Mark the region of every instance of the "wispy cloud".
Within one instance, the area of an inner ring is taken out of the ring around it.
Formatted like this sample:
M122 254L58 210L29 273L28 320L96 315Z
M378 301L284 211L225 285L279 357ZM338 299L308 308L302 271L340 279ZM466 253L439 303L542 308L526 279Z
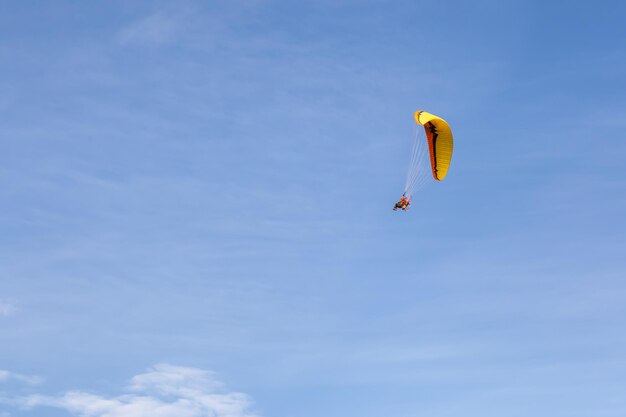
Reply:
M117 36L118 40L121 44L156 44L154 45L164 44L173 41L177 36L181 29L184 15L180 14L169 14L158 12L133 22L120 31Z
M0 383L5 382L14 381L25 384L30 385L36 385L40 384L43 380L40 376L25 375L0 369Z
M67 392L59 396L49 396L36 394L20 398L17 402L22 408L50 407L62 409L74 416L89 417L143 417L147 416L162 417L252 417L256 415L250 411L251 402L245 394L234 392L224 392L221 384L212 373L200 369L162 364L158 364L144 373L134 376L126 390L127 394L116 396L100 395L78 390Z
M14 314L18 311L18 309L15 304L11 303L7 301L0 300L0 317L6 317L10 316Z

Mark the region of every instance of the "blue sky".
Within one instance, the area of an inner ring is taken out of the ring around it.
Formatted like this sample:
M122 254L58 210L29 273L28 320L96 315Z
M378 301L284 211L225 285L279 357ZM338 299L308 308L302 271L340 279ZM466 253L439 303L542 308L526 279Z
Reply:
M0 15L0 417L114 416L202 417L417 416L626 416L626 218L625 135L626 5L602 0L590 6L561 1L322 1L251 1L1 2ZM455 152L448 178L418 193L409 214L390 211L402 190L417 108L443 116L454 128Z

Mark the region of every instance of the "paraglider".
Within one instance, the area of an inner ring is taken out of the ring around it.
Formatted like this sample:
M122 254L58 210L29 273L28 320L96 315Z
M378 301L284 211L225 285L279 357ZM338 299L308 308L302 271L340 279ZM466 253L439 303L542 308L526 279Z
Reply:
M401 209L405 212L409 207L411 203L410 199L406 199L406 194L403 194L401 198L395 205L393 209L395 212L397 209Z
M405 211L410 207L413 193L422 187L429 178L428 170L436 181L442 181L446 176L449 169L453 148L453 140L451 128L445 120L428 112L417 110L414 115L416 123L424 128L425 138L420 134L421 129L418 129L413 145L408 173L402 198L395 205L393 209L395 211L399 208Z

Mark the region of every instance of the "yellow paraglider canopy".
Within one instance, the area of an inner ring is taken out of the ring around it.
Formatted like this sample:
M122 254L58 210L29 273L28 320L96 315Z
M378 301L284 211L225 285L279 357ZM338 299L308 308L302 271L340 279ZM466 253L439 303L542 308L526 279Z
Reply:
M424 127L428 142L432 171L433 176L435 180L443 180L447 174L452 156L453 146L453 139L451 129L447 122L443 119L430 113L423 111L416 111L414 115L416 123Z

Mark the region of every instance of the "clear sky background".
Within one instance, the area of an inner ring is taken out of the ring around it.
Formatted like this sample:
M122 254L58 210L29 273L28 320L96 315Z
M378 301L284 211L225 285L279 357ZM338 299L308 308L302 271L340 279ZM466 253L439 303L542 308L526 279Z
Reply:
M626 84L625 5L619 1L318 1L1 1L0 6L0 417L244 417L416 417L626 416ZM448 178L416 194L410 213L390 211L402 191L417 108L443 116L454 128L455 152Z

